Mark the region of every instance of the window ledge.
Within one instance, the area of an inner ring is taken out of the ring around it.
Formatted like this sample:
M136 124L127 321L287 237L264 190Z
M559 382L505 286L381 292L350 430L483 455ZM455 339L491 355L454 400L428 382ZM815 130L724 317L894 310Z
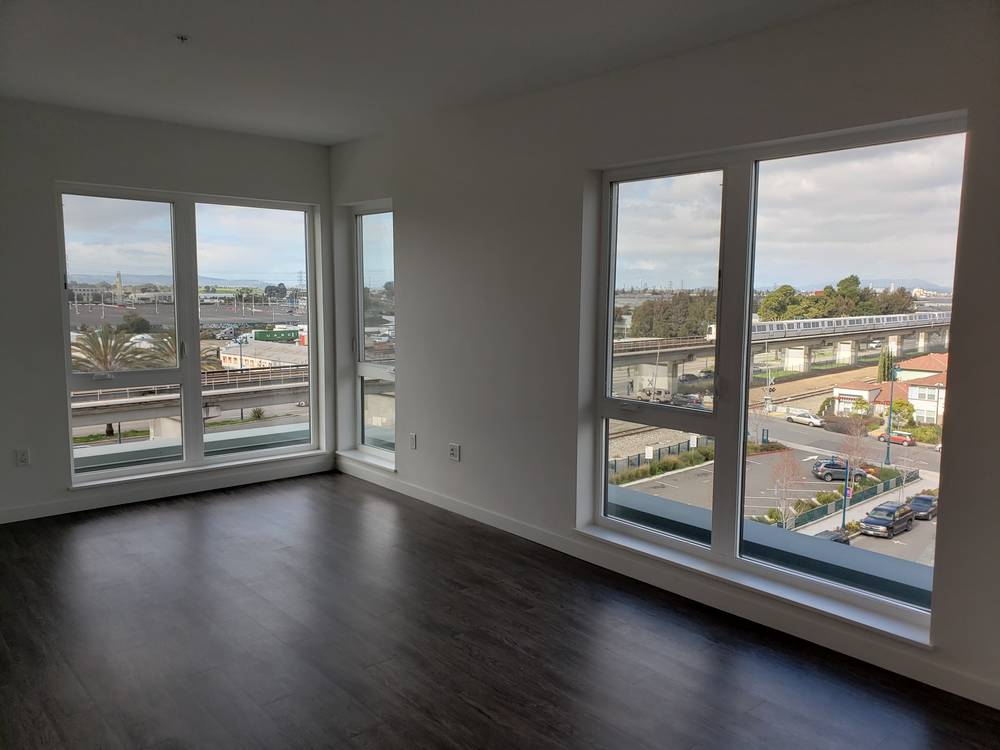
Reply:
M242 459L206 463L195 466L181 466L174 468L110 477L99 477L92 479L73 481L69 488L71 490L84 490L92 488L139 482L147 480L197 474L229 469L306 459L329 459L329 453L319 449Z
M389 454L385 457L357 449L351 449L347 450L339 450L335 453L339 459L344 459L388 472L395 473L396 469L394 457Z
M623 532L592 524L577 528L578 533L656 560L679 566L725 582L743 589L768 596L808 610L826 615L928 650L932 648L930 637L930 613L881 599L867 603L864 595L858 595L858 601L850 602L840 597L811 590L771 575L770 567L739 560L740 565L732 565L720 560L648 541ZM788 573L794 579L798 574Z

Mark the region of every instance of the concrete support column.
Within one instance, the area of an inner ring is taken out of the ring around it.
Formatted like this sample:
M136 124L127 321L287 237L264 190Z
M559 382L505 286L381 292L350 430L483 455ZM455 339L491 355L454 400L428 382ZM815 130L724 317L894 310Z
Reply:
M886 344L889 352L894 356L898 356L902 354L902 341L903 337L899 335L891 335L886 337Z
M669 373L666 387L670 392L672 394L677 392L679 373L681 363L678 361L672 361L668 363Z
M149 436L151 440L167 438L172 438L179 439L183 437L183 430L180 417L160 417L149 421L150 431Z
M806 345L798 347L789 347L784 349L783 358L783 369L795 372L808 372L811 368L811 346Z
M916 335L916 349L918 353L926 353L929 349L929 333L926 331L919 331Z
M856 340L838 342L835 346L835 357L837 365L855 365L857 362L859 346Z
M944 344L945 349L949 349L950 327L944 329L942 333Z

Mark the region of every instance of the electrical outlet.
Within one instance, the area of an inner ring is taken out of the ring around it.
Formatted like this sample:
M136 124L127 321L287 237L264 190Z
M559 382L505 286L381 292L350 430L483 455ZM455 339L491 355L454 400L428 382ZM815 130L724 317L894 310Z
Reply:
M417 450L417 435L414 431L409 434L409 445L411 450Z
M28 448L19 448L15 450L15 460L16 466L21 467L29 466L31 461L30 456L30 452Z
M457 462L461 460L461 448L460 444L454 443L449 443L449 459L453 461Z

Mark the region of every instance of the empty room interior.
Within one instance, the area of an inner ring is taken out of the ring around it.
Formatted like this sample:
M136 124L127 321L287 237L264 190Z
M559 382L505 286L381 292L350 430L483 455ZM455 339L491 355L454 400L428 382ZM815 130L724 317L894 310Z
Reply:
M1000 288L1000 5L994 0L621 0L175 2L0 0L0 252L4 269L0 441L0 748L247 748L924 749L1000 748L1000 411L996 294Z

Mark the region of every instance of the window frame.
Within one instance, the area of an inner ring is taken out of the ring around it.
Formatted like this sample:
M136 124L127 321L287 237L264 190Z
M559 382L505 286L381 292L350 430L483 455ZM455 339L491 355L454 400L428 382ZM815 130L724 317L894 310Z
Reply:
M79 487L167 472L196 470L321 451L323 430L319 382L322 340L319 335L318 285L317 270L319 205L304 203L64 181L57 181L54 186L56 204L59 284L61 303L63 352L66 388L65 392L69 448L68 487ZM307 280L309 345L308 350L310 443L206 456L204 452L204 427L201 408L194 405L202 402L201 379L196 207L198 203L242 207L299 211L303 213ZM64 298L68 280L62 195L157 202L171 205L172 254L176 335L178 355L178 367L115 372L110 376L91 373L74 373L72 369L69 310ZM73 464L72 391L90 389L110 381L123 388L177 383L180 388L183 459L113 469L76 472ZM198 352L198 356L188 356L191 351Z
M625 545L648 553L649 542L662 550L663 557L702 572L712 563L720 564L726 578L757 591L762 587L752 581L764 581L783 590L800 592L803 599L818 596L928 628L931 610L810 574L741 555L743 490L746 461L743 436L748 426L746 406L751 359L750 310L753 280L758 163L766 160L822 153L967 132L967 112L957 111L697 153L645 164L608 169L601 174L600 240L599 245L597 355L594 400L594 430L597 464L592 475L596 485L589 523L624 540ZM617 220L615 182L722 170L723 189L716 333L715 399L712 412L612 398L610 392L613 338L615 239ZM606 423L607 419L621 419L713 436L716 450L713 479L711 546L605 515L607 492Z
M390 201L377 201L353 207L352 213L353 229L354 293L354 315L352 327L352 347L354 370L353 382L355 414L355 450L394 464L397 451L364 444L364 404L363 379L384 380L397 383L398 348L394 352L392 364L375 363L364 359L364 271L362 218L366 216L385 214L391 214L394 230L395 214ZM393 244L393 287L398 290L395 277L395 238ZM398 433L395 433L395 444L398 450Z

